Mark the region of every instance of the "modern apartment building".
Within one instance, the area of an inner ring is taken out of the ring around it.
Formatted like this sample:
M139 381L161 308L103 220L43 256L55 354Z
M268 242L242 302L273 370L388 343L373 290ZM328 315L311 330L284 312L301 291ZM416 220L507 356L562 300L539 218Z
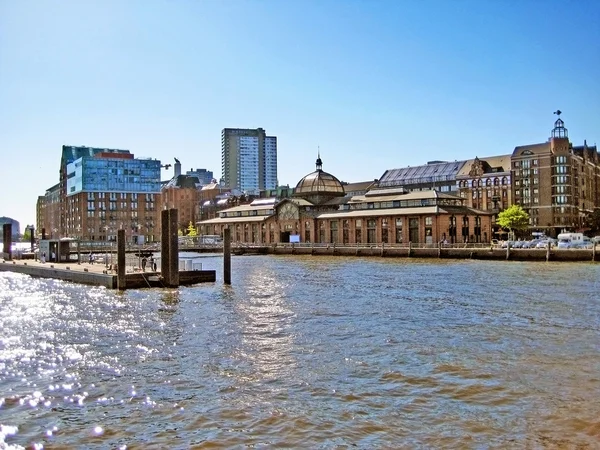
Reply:
M247 193L258 195L259 191L265 189L275 189L277 185L277 138L273 136L267 136L263 128L249 129L225 128L222 132L222 176L227 187L238 189Z
M199 183L203 186L210 184L214 181L214 176L213 172L206 169L202 169L198 168L198 169L187 171L185 175L198 178Z
M558 118L554 124L550 139L544 143L520 146L516 147L512 155L512 186L515 203L520 205L530 214L530 225L532 229L543 230L547 233L555 236L563 230L582 230L587 215L600 205L600 157L596 146L588 146L586 141L582 146L573 146L568 137L568 132L560 116L561 112L557 110Z
M160 161L148 158L136 158L127 150L120 150L88 147L62 146L62 152L59 184L46 192L46 196L38 201L38 213L43 213L43 219L38 221L46 230L46 235L52 237L70 237L86 240L116 241L117 230L124 229L127 241L134 243L160 240Z

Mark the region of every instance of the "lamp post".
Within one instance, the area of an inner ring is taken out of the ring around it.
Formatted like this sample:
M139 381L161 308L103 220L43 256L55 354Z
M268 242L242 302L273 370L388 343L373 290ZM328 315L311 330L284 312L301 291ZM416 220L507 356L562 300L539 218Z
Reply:
M105 268L108 269L108 247L105 247ZM109 227L107 226L104 227L105 233L105 243L109 242L108 241L108 235Z

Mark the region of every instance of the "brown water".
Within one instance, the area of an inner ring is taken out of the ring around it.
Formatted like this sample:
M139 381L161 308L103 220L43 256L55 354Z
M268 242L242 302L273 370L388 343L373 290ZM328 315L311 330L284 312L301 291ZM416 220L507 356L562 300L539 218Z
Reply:
M0 273L0 448L66 449L255 448L600 448L600 264L496 262L265 256L233 258L233 287L224 287L221 282L176 290L146 290L118 292L13 274ZM221 258L205 258L203 267L221 270Z

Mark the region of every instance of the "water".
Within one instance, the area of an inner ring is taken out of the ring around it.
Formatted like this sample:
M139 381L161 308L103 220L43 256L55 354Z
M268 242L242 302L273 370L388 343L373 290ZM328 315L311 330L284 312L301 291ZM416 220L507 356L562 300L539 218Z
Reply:
M175 290L146 290L118 292L7 273L0 274L0 448L198 449L205 448L600 448L600 265L577 264L301 257L246 256L232 258L233 287L216 283ZM221 258L204 258L204 268L215 268L221 277Z

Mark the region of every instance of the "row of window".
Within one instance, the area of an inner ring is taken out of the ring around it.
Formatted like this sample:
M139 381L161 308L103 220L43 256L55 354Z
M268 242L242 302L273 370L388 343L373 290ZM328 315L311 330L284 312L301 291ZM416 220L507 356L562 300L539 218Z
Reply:
M509 184L509 179L506 177L499 178L496 177L492 178L481 179L469 180L462 180L458 182L458 187L461 188L475 187L490 186L497 186L501 185L506 186Z

